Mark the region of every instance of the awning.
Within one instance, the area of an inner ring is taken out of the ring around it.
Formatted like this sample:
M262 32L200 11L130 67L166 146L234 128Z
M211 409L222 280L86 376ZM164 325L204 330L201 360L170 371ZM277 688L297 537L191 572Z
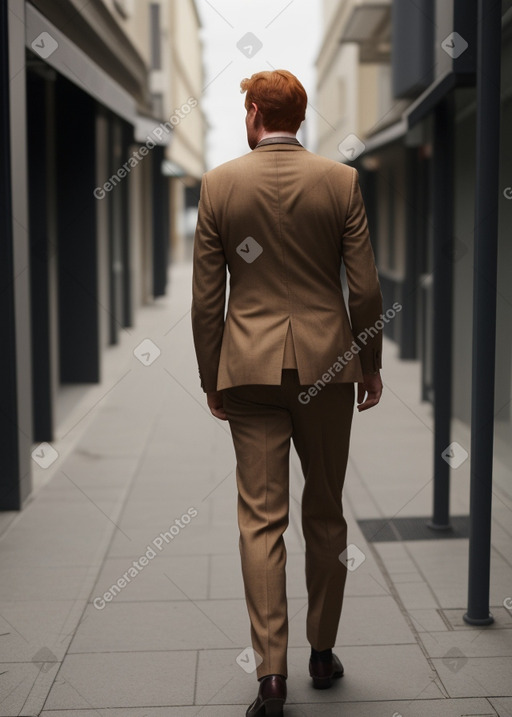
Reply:
M163 131L152 134L160 126L161 120L138 115L135 99L74 43L32 5L28 1L25 5L26 20L25 37L25 45L46 63L103 105L135 127L136 141L145 141L148 134L158 144L169 144L171 134Z
M363 155L376 150L402 137L417 124L432 112L440 101L451 91L457 87L466 87L474 85L475 77L473 73L462 73L448 72L438 78L415 100L408 106L398 121L364 140L366 146Z
M390 0L358 0L353 3L344 26L340 42L354 42L360 45L359 62L380 62L389 60L391 48L390 40L391 6Z
M134 139L138 142L146 142L149 138L157 145L162 146L166 146L170 144L173 130L172 125L147 116L137 115L135 119L134 128Z
M170 177L181 178L187 176L187 172L182 166L175 162L171 160L166 159L162 161L161 169L162 175Z

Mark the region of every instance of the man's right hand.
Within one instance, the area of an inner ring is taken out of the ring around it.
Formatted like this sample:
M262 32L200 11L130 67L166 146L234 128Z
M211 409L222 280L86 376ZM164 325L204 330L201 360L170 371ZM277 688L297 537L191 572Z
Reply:
M379 371L377 374L363 374L363 382L358 382L357 407L359 412L366 410L378 404L381 398L383 386ZM367 393L366 400L364 398Z

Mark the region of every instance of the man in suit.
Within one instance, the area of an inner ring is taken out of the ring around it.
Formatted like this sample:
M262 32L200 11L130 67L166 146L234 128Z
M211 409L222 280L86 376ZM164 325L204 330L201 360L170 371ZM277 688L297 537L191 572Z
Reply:
M289 454L291 438L301 462L305 482L302 497L302 528L306 544L307 638L312 648L308 668L315 688L325 688L343 674L343 666L332 650L336 640L346 576L347 529L341 498L346 468L356 383L359 412L375 406L381 397L382 298L356 169L308 152L294 136L305 117L307 95L300 81L288 71L259 72L240 83L245 96L247 138L252 152L203 174L194 247L192 325L200 378L212 415L229 422L236 456L241 563L259 690L246 716L280 715L286 698L288 625L285 570L286 552L283 535L289 520ZM340 278L342 262L345 266L349 294L347 311ZM226 267L230 276L228 309L225 317Z

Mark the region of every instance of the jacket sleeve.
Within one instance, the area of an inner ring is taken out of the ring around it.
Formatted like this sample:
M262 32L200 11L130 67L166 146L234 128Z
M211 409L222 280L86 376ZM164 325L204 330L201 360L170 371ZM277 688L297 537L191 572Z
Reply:
M194 345L198 364L201 387L205 392L216 391L217 377L223 333L226 286L226 260L210 200L206 175L203 175L198 208L198 216L194 240L191 315Z
M373 251L370 240L365 208L360 188L358 171L354 169L351 192L342 241L342 254L345 265L349 294L349 312L354 338L360 349L359 355L363 373L374 373L381 368L382 336L382 296Z

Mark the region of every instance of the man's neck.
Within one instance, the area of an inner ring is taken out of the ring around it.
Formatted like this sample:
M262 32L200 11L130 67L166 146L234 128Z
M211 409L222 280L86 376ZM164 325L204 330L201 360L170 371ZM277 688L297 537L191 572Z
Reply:
M260 141L267 138L274 137L289 137L296 138L296 133L289 132L285 131L264 131L262 135L259 139L259 141Z

